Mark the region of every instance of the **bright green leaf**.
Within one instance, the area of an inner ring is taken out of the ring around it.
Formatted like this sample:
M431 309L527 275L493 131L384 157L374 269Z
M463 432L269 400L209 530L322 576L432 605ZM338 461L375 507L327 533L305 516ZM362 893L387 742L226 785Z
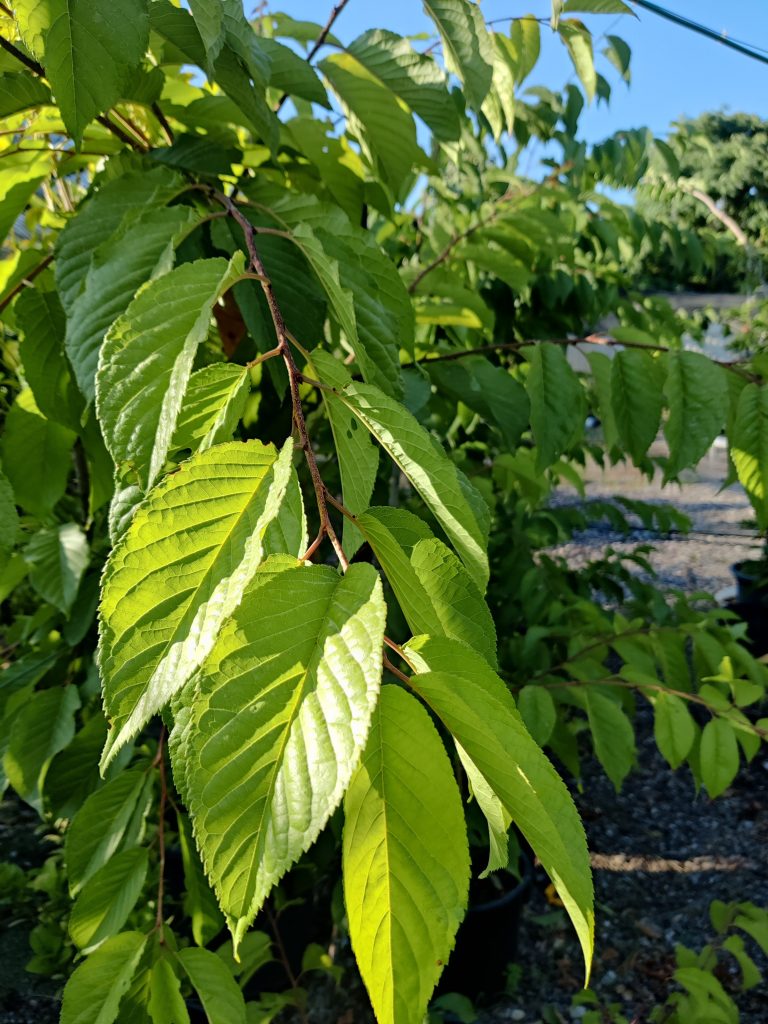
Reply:
M353 565L343 578L324 566L307 566L283 571L246 593L192 687L192 693L181 697L190 714L182 742L171 746L175 774L191 816L198 847L237 946L273 885L310 845L340 801L363 748L380 685L385 606L379 576L370 565Z
M466 909L469 877L469 855L463 811L451 764L436 730L424 708L404 690L394 686L383 687L361 764L353 778L344 801L343 870L345 900L353 949L379 1024L409 1024L422 1019L434 988L453 947L455 935Z
M85 534L76 523L69 523L56 527L42 530L35 534L25 548L23 554L32 567L29 576L31 584L41 597L68 615L77 594L82 577L89 562L89 548Z
M768 524L768 387L749 382L741 392L730 438L730 453L740 480L755 511L759 527L764 530Z
M696 727L684 700L672 694L661 692L654 698L654 733L658 749L674 771L685 761L693 746L696 735Z
M295 500L291 483L293 442L289 439L278 457L274 448L257 442L221 444L191 458L176 473L166 478L140 507L105 569L100 616L100 658L105 707L111 728L102 761L105 768L123 744L133 737L179 691L213 648L219 629L238 605L246 587L265 555L275 550L298 553L304 537L300 517L290 512ZM289 534L270 535L270 526ZM147 642L147 628L151 629L151 643Z
M659 428L663 401L658 365L650 354L637 349L625 349L616 353L612 363L611 378L611 389L612 405L616 426L622 442L636 463L642 459L655 439Z
M451 540L477 586L484 592L488 577L487 543L490 515L487 504L464 475L447 457L442 449L407 410L374 387L355 383L336 393L366 427L410 480Z
M459 642L441 638L418 638L405 649L418 674L411 676L410 684L453 735L463 763L470 763L483 778L526 838L552 880L576 929L589 975L594 937L593 889L585 833L569 792L545 755L526 730L506 686L478 654Z
M581 435L585 416L585 405L584 392L578 378L569 365L563 347L549 343L542 343L523 349L531 364L526 384L531 406L531 425L537 450L537 469L542 470L557 461Z
M248 369L234 364L218 363L204 368L191 375L178 418L170 447L171 452L180 450L203 451L218 443L231 440L234 430L244 411L250 388L250 378Z

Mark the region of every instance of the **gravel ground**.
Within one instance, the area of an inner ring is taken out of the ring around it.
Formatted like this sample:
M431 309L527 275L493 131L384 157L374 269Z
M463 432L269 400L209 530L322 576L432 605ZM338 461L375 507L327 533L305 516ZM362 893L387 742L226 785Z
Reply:
M683 485L662 486L658 479L651 482L632 466L615 466L604 472L595 464L589 466L586 475L587 499L609 499L617 495L640 501L671 505L690 517L694 529L688 534L661 538L640 528L627 535L598 526L577 533L570 542L551 549L547 553L564 556L571 565L578 567L600 556L608 545L618 552L629 552L639 543L653 543L656 548L650 559L660 587L680 589L688 592L702 590L714 594L733 585L730 567L735 561L759 556L760 544L748 524L753 519L751 508L742 488L737 484L721 490L728 469L726 452L713 447L695 472L687 472ZM581 503L582 499L569 487L564 487L554 495L553 504ZM653 454L663 454L663 445L658 445Z

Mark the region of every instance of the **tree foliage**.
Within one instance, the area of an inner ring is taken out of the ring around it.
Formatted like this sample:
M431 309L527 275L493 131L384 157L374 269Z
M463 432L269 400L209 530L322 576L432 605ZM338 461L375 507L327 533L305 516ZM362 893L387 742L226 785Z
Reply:
M637 694L654 706L658 745L674 768L687 761L712 796L723 790L766 732L743 713L763 696L767 676L742 643L742 628L685 602L654 598L618 563L597 564L577 579L537 551L569 524L542 504L558 479L575 479L586 454L660 469L670 481L697 461L727 422L735 470L764 523L768 466L765 386L759 368L722 366L681 347L683 324L666 305L641 298L634 284L644 253L678 251L685 266L703 258L690 233L607 199L597 183L634 185L663 150L645 133L628 133L589 150L576 137L583 102L610 95L588 28L574 13L628 13L625 3L553 3L553 28L571 56L582 88L523 90L544 41L535 18L493 32L472 0L424 3L441 49L375 29L344 46L330 30L275 14L247 21L240 2L15 3L2 7L3 229L0 300L4 309L0 591L8 601L3 640L14 653L0 688L2 780L65 837L55 860L73 900L63 950L84 953L64 991L63 1024L185 1020L193 998L213 1024L271 1012L265 1003L247 1008L242 991L270 941L250 928L319 836L340 837L348 934L380 1024L420 1024L467 906L470 860L467 815L482 814L492 870L508 865L507 832L513 820L554 882L574 925L589 973L595 922L586 838L568 788L542 748L578 775L578 735L588 726L595 752L617 787L636 759L632 715ZM562 152L541 182L519 176L515 160L531 139L553 142ZM568 356L609 311L621 325L581 373ZM166 889L166 851L180 849L184 894ZM666 530L681 519L636 504L627 510ZM627 44L611 36L607 59L627 77ZM604 449L584 434L589 408L604 421ZM622 593L622 611L596 607L593 596L612 587ZM654 603L651 623L632 613L633 604ZM662 423L669 455L650 451Z

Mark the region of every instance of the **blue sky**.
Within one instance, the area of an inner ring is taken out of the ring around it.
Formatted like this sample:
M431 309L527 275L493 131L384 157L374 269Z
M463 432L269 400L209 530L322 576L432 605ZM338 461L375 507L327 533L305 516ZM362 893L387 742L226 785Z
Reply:
M661 137L680 115L694 116L704 111L722 108L753 113L768 119L768 67L638 8L639 18L607 16L584 16L596 36L603 32L620 35L631 45L633 82L629 90L602 56L597 64L614 85L610 108L594 106L582 115L581 135L594 142L617 130L645 126ZM667 8L752 45L768 49L768 0L659 0ZM406 34L429 31L430 23L423 13L420 0L350 0L334 30L346 42L367 28L380 27ZM560 88L573 74L562 44L547 28L543 28L542 58L528 83ZM549 0L481 0L486 19L530 13L541 16L549 13ZM334 0L283 0L272 5L295 17L324 22Z

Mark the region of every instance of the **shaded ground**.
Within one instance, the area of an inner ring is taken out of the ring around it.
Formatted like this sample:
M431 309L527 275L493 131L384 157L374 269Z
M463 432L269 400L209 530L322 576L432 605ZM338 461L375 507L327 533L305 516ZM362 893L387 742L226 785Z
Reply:
M716 899L728 901L749 900L759 906L768 906L768 762L763 755L739 775L733 787L715 802L696 794L687 767L673 774L655 749L649 720L640 718L639 769L630 775L619 795L595 763L586 765L582 795L576 795L592 851L597 903L596 960L592 985L606 1003L618 1002L628 1019L643 1024L650 1009L670 993L676 943L698 950L714 937L709 918L709 904ZM518 958L521 974L518 993L483 1018L484 1024L518 1021L527 1024L541 1020L546 1005L559 1010L563 1021L572 1021L568 1008L581 983L580 953L561 911L552 911L539 885L523 917ZM739 999L742 1024L764 1024L768 1018L768 987L765 983Z

